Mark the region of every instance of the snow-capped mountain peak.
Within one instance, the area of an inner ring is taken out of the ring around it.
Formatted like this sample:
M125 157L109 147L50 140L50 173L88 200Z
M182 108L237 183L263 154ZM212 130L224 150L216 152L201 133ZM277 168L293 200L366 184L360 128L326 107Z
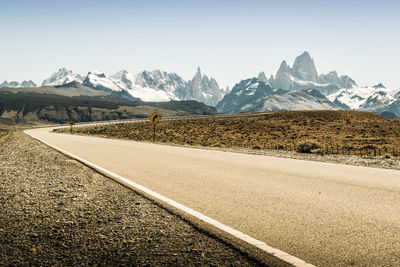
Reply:
M65 68L60 68L57 72L52 74L49 78L45 79L42 83L42 86L58 86L70 83L74 81L81 83L83 82L84 78L83 76Z
M124 90L132 89L136 81L136 79L135 75L132 74L125 70L121 70L115 74L110 76L110 79L120 87L126 89Z
M250 78L252 79L243 80L232 88L232 91L224 97L222 101L216 106L217 111L224 113L251 112L287 110L320 109L338 109L339 107L330 101L317 90L313 89L303 90L292 90L274 89L264 82L256 78Z
M110 76L110 78L117 79L122 79L122 77L124 77L127 73L128 75L128 71L126 70L121 70L116 73Z
M328 99L333 102L343 104L349 108L358 110L360 109L365 110L374 111L374 109L383 109L383 106L388 106L397 100L396 94L399 90L392 90L388 89L380 83L380 84L370 87L360 87L344 88L335 93L328 96Z
M11 82L4 81L4 82L0 84L0 88L4 87L15 88L24 88L33 87L37 87L37 85L31 80L25 80L21 83L17 81L9 81Z
M373 87L373 88L378 89L386 89L386 87L381 83L378 84L374 86Z

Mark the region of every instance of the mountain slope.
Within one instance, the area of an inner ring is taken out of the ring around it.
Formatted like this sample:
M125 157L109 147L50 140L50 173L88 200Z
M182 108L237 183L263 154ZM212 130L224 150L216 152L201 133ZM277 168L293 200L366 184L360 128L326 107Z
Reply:
M346 106L350 109L361 110L365 110L375 112L383 112L380 110L385 110L385 108L389 106L398 99L397 95L400 91L400 89L394 90L388 89L381 84L370 87L354 87L350 89L344 88L335 93L328 96L328 99L333 102L337 102Z

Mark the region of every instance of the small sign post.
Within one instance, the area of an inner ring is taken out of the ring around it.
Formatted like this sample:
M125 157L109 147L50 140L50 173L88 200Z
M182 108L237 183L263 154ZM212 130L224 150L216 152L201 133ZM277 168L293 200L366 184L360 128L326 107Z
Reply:
M72 121L69 121L70 129L71 135L73 132L73 126L75 123L71 120Z
M153 142L155 142L156 130L156 123L162 118L156 113L158 112L156 112L152 113L149 117L150 121L154 122L153 123Z

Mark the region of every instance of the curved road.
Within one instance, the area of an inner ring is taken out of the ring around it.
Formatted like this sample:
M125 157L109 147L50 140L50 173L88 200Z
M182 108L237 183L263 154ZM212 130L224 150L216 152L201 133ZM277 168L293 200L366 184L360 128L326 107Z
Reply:
M121 140L115 140L82 136L48 133L49 129L36 129L25 131L32 136L41 139L146 187L270 245L317 266L400 266L400 171L287 159L271 157L160 145Z

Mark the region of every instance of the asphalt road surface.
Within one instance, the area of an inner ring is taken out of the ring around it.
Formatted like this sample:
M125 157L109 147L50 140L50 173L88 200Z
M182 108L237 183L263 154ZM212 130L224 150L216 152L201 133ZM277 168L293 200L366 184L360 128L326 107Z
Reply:
M400 171L334 164L225 152L150 144L123 140L117 140L62 134L48 133L49 129L37 129L27 131L30 135L41 139L146 187L270 245L317 266L400 266Z

